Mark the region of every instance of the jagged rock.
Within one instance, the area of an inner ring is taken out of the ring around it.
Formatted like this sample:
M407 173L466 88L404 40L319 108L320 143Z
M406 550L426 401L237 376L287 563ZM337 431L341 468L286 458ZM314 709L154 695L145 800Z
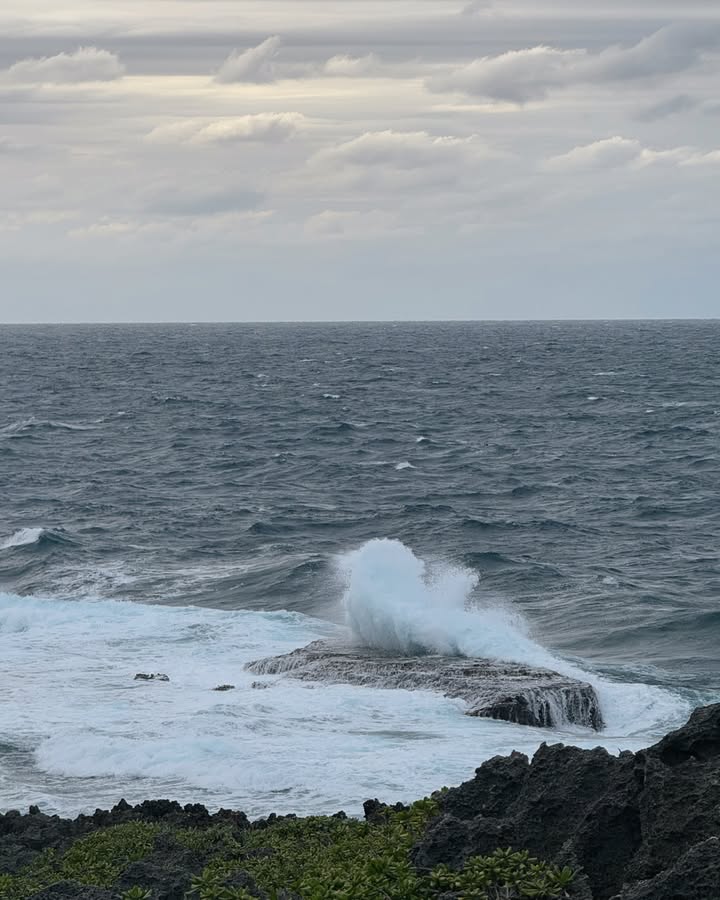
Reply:
M712 837L692 848L680 858L670 870L662 872L650 880L638 882L623 889L613 900L696 900L720 897L720 838Z
M143 673L139 673L135 675L134 680L149 681L154 681L169 682L170 678L165 674L160 673L150 674Z
M688 724L646 751L612 756L601 748L589 751L558 745L542 745L531 762L521 754L492 759L479 768L474 779L442 796L440 816L433 822L412 854L416 865L425 870L441 863L460 867L468 857L489 853L502 846L522 847L541 858L582 870L578 885L586 884L589 897L603 900L720 900L720 737L720 704L695 711Z
M115 889L121 893L137 885L152 891L153 900L183 900L190 889L192 876L203 869L204 859L181 845L169 836L161 833L156 839L154 852L143 860L130 864L117 881Z
M467 703L466 715L497 719L531 726L552 727L564 724L574 724L597 729L603 727L598 698L589 684L571 679L549 670L513 663L432 655L400 658L361 648L316 641L305 647L284 655L251 662L245 668L258 675L283 674L300 680L339 683L385 688L438 691L449 697L460 698Z
M225 692L230 691L235 689L235 685L224 684L216 687L213 690L217 692Z

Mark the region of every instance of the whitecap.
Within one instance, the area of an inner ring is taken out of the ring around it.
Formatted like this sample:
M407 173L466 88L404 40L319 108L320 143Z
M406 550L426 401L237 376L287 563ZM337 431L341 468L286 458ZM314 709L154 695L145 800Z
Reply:
M404 462L397 463L394 468L398 471L409 469L413 469L417 468L408 461L402 461Z
M0 544L0 550L4 550L24 546L35 544L39 541L44 532L44 528L38 527L34 528L30 527L26 527L18 530L12 535Z

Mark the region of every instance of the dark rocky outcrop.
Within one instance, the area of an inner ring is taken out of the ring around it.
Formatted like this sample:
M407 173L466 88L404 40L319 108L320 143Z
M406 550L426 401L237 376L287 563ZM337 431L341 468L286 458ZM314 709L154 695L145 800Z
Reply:
M720 900L720 704L695 710L688 723L645 751L614 756L602 749L588 750L544 743L531 761L519 752L487 761L469 782L436 796L440 810L412 851L412 862L423 872L441 863L459 868L472 856L490 854L502 847L525 849L537 857L577 870L570 894L576 900ZM136 883L148 887L156 900L181 900L193 875L201 871L206 860L177 841L172 829L206 829L219 824L231 825L233 832L262 831L281 821L275 814L251 824L244 814L223 810L212 815L202 806L162 801L149 801L134 807L122 801L113 808L71 821L45 815L33 806L27 815L12 811L0 816L0 872L16 873L48 847L64 852L75 840L99 829L135 821L167 824L144 860L130 864L110 891L63 881L36 894L32 900L111 900ZM380 826L396 808L372 799L364 805L367 820ZM247 873L238 872L226 887L241 887L260 900L267 897ZM247 856L277 852L263 847L247 851ZM287 893L285 900L302 900Z
M300 680L363 685L379 688L439 691L448 697L459 698L467 703L466 715L502 720L530 726L545 727L573 724L598 729L603 726L598 698L590 685L548 670L515 663L430 655L399 658L372 650L317 641L290 653L249 663L245 668L258 675L283 674Z
M489 853L499 846L523 847L542 858L581 869L587 897L602 900L720 900L720 704L695 711L688 723L646 751L613 757L603 749L588 751L560 745L540 747L531 762L521 754L492 759L477 770L474 780L449 791L442 801L442 815L432 823L414 853L415 864L424 869L442 863L460 867L469 856Z

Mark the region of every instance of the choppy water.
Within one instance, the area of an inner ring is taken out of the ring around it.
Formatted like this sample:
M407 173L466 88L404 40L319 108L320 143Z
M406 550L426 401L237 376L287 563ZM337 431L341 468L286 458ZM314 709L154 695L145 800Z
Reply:
M615 323L90 327L1 327L0 346L0 809L35 802L64 813L152 795L242 807L250 812L356 809L367 796L404 800L467 777L485 757L516 748L531 752L547 733L463 717L460 704L431 695L279 682L259 691L242 663L336 632L351 559L368 607L384 614L397 633L522 658L584 673L601 686L607 732L549 735L589 746L639 747L683 718L690 706L720 697L720 357L720 323ZM462 615L463 644L452 631L454 616L431 613L416 579L423 559L453 614ZM377 537L402 541L377 567L372 554L347 555ZM169 672L170 684L136 684L131 675L150 670ZM218 695L210 688L226 681L237 691ZM477 609L468 627L463 601Z

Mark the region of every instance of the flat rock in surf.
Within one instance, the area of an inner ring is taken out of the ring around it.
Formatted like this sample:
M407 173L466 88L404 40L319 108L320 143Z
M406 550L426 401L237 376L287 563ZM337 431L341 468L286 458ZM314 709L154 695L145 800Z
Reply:
M554 727L571 724L600 730L603 724L598 699L592 686L549 670L520 664L478 659L429 655L400 658L374 650L322 641L317 641L285 655L258 660L247 664L246 669L258 675L282 674L300 680L368 686L376 688L437 691L448 697L463 699L467 704L466 715L501 720L536 727Z

